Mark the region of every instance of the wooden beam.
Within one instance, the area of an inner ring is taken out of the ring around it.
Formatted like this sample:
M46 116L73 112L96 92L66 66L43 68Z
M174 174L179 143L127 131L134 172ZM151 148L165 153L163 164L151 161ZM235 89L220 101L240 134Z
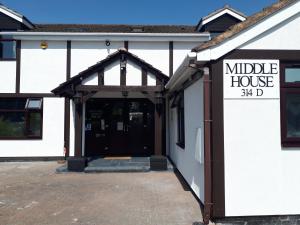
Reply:
M98 85L101 85L99 86L104 85L104 69L101 69L98 73Z
M15 91L16 93L20 93L20 82L21 66L21 40L18 40L16 43L16 78Z
M169 77L171 78L173 75L173 57L174 59L173 55L173 51L174 47L173 41L170 41L169 44Z
M81 102L76 104L75 105L75 157L82 157L82 111L83 107Z
M121 55L120 64L120 82L121 86L125 86L126 84L126 76L127 64L127 60L125 54L123 54Z
M162 137L163 123L162 118L163 114L160 110L162 109L158 108L163 106L156 104L155 107L155 146L154 151L155 155L162 155Z
M70 133L70 100L67 98L65 98L64 103L65 101L64 108L64 139L65 155L67 158L69 155L69 151ZM69 80L71 77L71 41L67 41L67 55L66 74L66 80Z
M133 92L161 92L165 89L164 88L162 85L154 86L106 86L88 85L79 85L76 87L76 91L83 92L98 92L102 91L113 92L120 92L124 91Z
M129 46L129 42L128 41L124 41L124 48L128 51Z
M147 70L143 68L142 69L142 86L147 86Z

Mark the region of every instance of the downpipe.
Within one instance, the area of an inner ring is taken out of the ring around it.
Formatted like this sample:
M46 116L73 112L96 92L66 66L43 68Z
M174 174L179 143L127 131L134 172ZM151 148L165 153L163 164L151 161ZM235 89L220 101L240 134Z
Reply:
M204 76L203 74L204 88L204 193L205 197L204 202L204 211L203 220L204 224L209 224L212 217L212 211L213 207L212 198L212 160L211 149L212 145L211 145L212 117L211 109L212 107L212 100L211 96L212 90L212 83L211 76L209 72L209 68L205 67L207 68L203 68Z

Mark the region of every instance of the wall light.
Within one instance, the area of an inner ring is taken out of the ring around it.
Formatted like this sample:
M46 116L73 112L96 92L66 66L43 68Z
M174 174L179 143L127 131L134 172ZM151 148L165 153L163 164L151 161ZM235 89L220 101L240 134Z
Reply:
M46 49L48 48L48 43L46 41L42 41L40 45L41 49L45 50Z
M106 40L105 42L106 46L110 46L111 44L109 40Z

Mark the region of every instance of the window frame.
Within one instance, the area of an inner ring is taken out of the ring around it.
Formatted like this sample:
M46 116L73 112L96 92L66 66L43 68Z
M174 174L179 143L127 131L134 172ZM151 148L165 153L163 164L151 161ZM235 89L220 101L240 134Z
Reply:
M178 101L176 105L177 115L177 142L176 144L183 149L185 149L185 114L184 109L185 111L184 102L184 91L180 91L182 92L179 92L177 97L178 99Z
M10 136L12 137L6 136L0 136L0 140L41 140L43 136L43 98L36 98L18 97L14 97L6 99L26 99L26 103L25 104L24 109L0 109L0 112L9 113L16 113L21 112L19 113L24 113L25 130L23 136ZM29 128L30 126L29 117L31 113L40 113L41 118L40 127L40 135L29 135ZM28 109L26 108L26 104L29 99L31 99L35 100L40 99L41 101L41 108L39 109ZM1 102L1 97L0 100Z
M1 57L1 53L0 56L0 61L16 61L17 59L17 40L13 39L1 38L1 35L0 38L0 42L14 42L15 44L14 43L15 49L15 57L13 58L9 58Z
M285 75L286 77L285 70L288 68L299 68L300 70L300 63L299 61L297 62L281 62L280 67L280 105L281 127L281 145L284 147L300 147L300 137L287 137L287 111L286 113L287 95L289 94L299 94L300 96L300 82L296 82L292 83L285 82Z

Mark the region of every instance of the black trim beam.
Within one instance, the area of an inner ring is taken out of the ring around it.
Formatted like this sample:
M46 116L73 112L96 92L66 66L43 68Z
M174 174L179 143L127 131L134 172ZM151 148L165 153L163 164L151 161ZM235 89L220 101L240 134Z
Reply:
M143 67L142 69L142 86L147 86L147 69L146 71Z
M121 54L120 61L120 84L121 86L125 86L126 84L127 63L127 59L125 55L123 54Z
M82 112L83 106L81 102L75 104L75 157L82 157Z
M16 45L16 80L15 91L16 93L20 93L20 81L21 65L21 40L17 40Z
M71 41L67 41L67 59L66 74L66 80L69 80L71 77L71 44L72 46Z
M129 46L129 41L124 41L124 47L128 52Z
M102 86L103 84L104 86L104 69L103 69L99 71L98 74L98 85Z
M65 97L64 112L64 142L65 152L65 156L68 157L69 155L70 129L70 99L66 98ZM66 74L66 80L69 80L71 77L71 41L67 41L67 55Z
M50 157L0 157L0 162L25 162L42 161L55 161L62 160L65 158L61 156L52 156Z
M172 77L173 75L173 59L174 57L173 52L174 46L173 41L170 41L169 44L169 77Z
M0 93L0 97L3 98L22 98L22 97L26 98L31 97L36 98L34 97L38 98L49 97L54 97L58 98L59 97L55 95L50 93Z
M81 92L97 92L101 91L116 92L128 91L129 92L161 92L165 89L164 88L162 85L154 86L106 86L88 85L79 85L76 87L76 91Z

